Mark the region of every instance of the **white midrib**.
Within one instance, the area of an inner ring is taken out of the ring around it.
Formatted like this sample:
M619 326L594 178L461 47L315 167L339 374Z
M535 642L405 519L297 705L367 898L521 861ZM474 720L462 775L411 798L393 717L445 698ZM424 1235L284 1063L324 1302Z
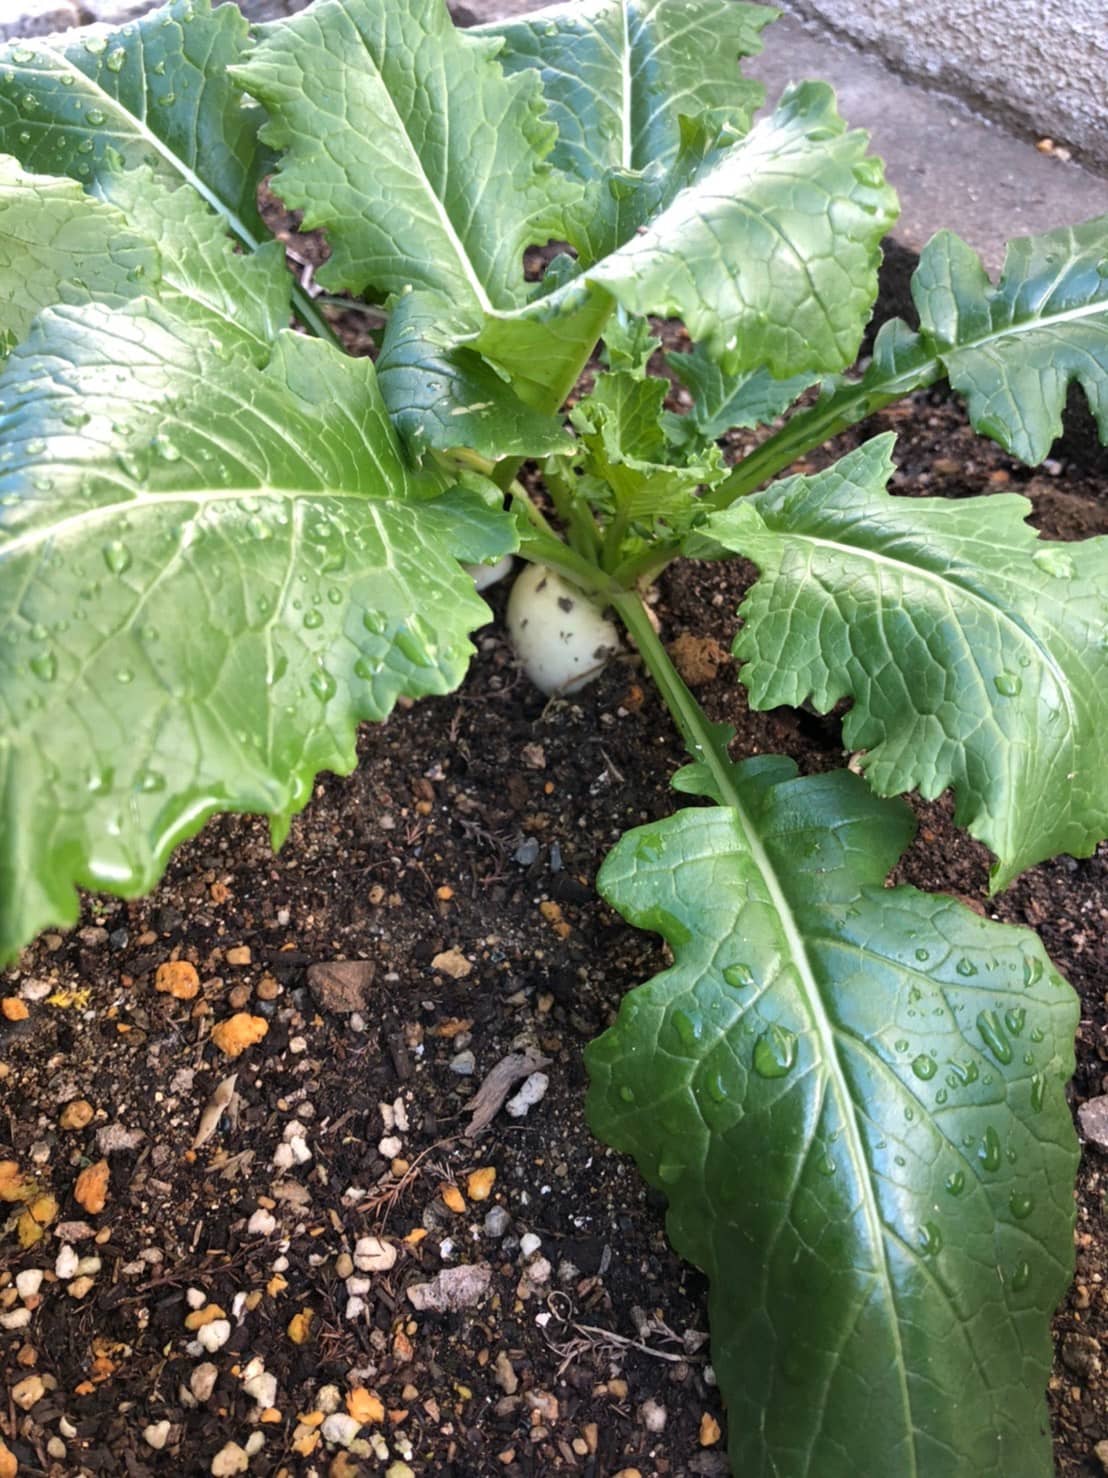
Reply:
M858 1180L867 1233L873 1249L877 1273L891 1314L890 1327L896 1356L895 1365L907 1430L911 1431L910 1464L902 1478L919 1478L915 1431L903 1344L900 1330L892 1277L889 1269L884 1228L871 1192L869 1168L852 1098L838 1054L834 1025L828 1017L808 954L806 943L777 875L776 870L726 771L716 772L726 804L734 810L749 853L761 877L781 926L789 954L796 967L798 977L820 1045L831 1091L837 1101L845 1134L845 1143Z
M943 577L921 565L904 562L876 552L816 536L790 531L784 537L850 557L865 559L876 565L890 568L902 575L906 572L941 590L945 593L952 589L988 611L1015 632L1023 643L1033 648L1056 682L1073 732L1078 729L1078 718L1074 709L1069 678L1050 651L1031 630L1025 627L1000 605L966 585Z
M52 51L51 56L65 67L77 79L95 89L104 106L113 116L125 120L128 130L133 130L186 182L224 219L238 238L252 250L258 247L258 240L244 223L179 156L173 153L156 134L151 131L145 122L122 105L79 68L62 51Z
M496 311L490 298L446 209L445 204L434 188L389 88L378 71L381 89L394 119L397 131L406 145L412 171L424 187L443 232L455 253L463 273L482 311L491 314ZM450 121L447 113L447 126Z
M622 28L621 57L621 156L623 169L631 170L633 161L632 126L632 88L630 27L628 10L629 0L621 0L620 9Z
M198 489L133 498L88 509L40 529L34 529L0 544L0 565L8 558L52 540L69 537L110 518L126 515L130 516L179 504L197 504L205 506L245 499L269 496L280 501L297 501L311 498L348 499L370 504L374 500L371 494L327 488L281 488L254 485L240 488Z
M1108 298L1102 298L1079 306L1044 316L1017 320L1007 326L967 342L937 346L937 358L944 362L959 355L978 351L1001 340L1075 321L1088 317L1099 316L1108 317Z

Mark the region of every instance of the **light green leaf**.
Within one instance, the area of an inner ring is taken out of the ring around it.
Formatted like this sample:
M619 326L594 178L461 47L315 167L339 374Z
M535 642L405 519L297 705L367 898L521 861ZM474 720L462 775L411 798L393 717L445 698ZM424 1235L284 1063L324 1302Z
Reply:
M764 366L779 380L809 370L834 371L854 360L875 295L881 238L896 217L895 195L884 181L881 161L865 153L867 137L862 131L847 132L825 84L807 83L786 90L774 113L726 149L711 155L693 182L621 249L588 270L589 280L609 290L629 311L681 317L693 336L729 374Z
M616 1025L587 1049L590 1124L607 1143L633 1154L644 1176L667 1195L669 1238L710 1280L712 1360L727 1407L731 1469L745 1478L844 1473L925 1478L1048 1478L1053 1469L1044 1389L1052 1360L1048 1321L1070 1278L1077 1144L1062 1086L1071 1071L1079 1006L1032 933L987 921L949 898L881 885L911 834L911 818L846 772L796 779L791 761L768 757L732 770L723 806L688 810L623 837L597 880L604 895L633 925L661 933L673 951L673 965L625 997Z
M412 294L396 298L377 363L379 386L392 419L413 457L420 458L428 447L444 449L464 447L493 462L502 457L537 457L570 451L573 445L559 419L529 407L475 350L455 346L457 338L450 308L429 294Z
M268 357L214 314L204 323L194 302L185 319L149 300L108 311L97 305L45 310L0 380L0 694L0 958L8 958L39 929L76 918L75 885L133 895L154 886L172 848L218 809L268 813L277 837L308 798L317 771L353 769L357 721L385 716L398 696L446 692L462 679L472 649L466 635L490 614L459 563L495 559L516 543L496 490L444 490L442 479L412 474L400 451L367 360L350 360L322 343L283 331Z
M599 479L624 527L629 523L650 527L659 520L678 532L684 531L700 510L697 488L721 481L726 472L718 448L711 446L703 452L674 446L667 441L662 422L662 406L669 387L668 382L624 369L599 375L590 394L579 402L571 416L586 454L584 464L587 473Z
M576 0L528 15L477 28L478 34L503 39L502 64L510 74L537 67L558 137L551 161L584 185L584 201L574 212L576 239L588 260L597 260L625 241L642 218L641 200L671 171L681 148L680 116L709 113L744 133L763 97L762 85L739 76L738 61L762 51L761 30L779 13L766 7L729 0Z
M941 232L926 245L911 283L924 341L940 359L952 385L966 397L972 425L1026 463L1041 462L1062 430L1062 413L1070 383L1079 382L1097 421L1101 440L1108 443L1108 215L1079 225L1009 242L1000 282L994 288L973 249L950 232Z
M387 295L413 288L429 290L470 315L519 306L526 298L521 254L527 246L563 234L565 207L580 189L546 164L556 131L545 118L539 77L533 71L508 79L494 58L498 44L455 30L443 0L323 0L296 17L262 30L262 42L233 76L271 113L262 137L286 152L273 185L288 206L304 211L303 228L326 227L332 253L316 280L330 288L358 293L369 287Z
M29 172L68 175L88 187L118 166L148 166L166 184L188 183L221 216L238 239L252 246L260 234L254 195L261 168L257 137L259 109L241 106L241 96L226 69L244 53L249 25L235 6L223 5L213 12L210 0L176 0L117 30L96 26L58 36L0 45L0 75L8 79L0 91L0 150L15 155Z
M740 609L744 624L733 646L755 709L811 701L820 713L853 696L842 730L874 788L884 796L916 788L929 799L954 785L958 820L997 854L992 887L1003 887L1022 870L1059 852L1088 856L1108 829L1108 538L1066 544L1043 541L1025 521L1031 504L1014 494L947 500L888 496L893 437L878 437L815 476L786 478L709 520L704 537L753 560L763 573Z
M70 179L28 174L12 156L0 155L0 360L24 337L37 311L61 301L87 301L91 296L110 304L121 304L144 290L156 279L159 262L153 243L132 230L121 212L88 198L77 183Z
M734 428L748 428L770 423L785 412L794 401L821 377L809 372L782 380L774 379L764 367L732 375L726 375L699 345L690 353L668 353L666 362L693 396L693 405L682 419L686 434L704 440L716 440Z

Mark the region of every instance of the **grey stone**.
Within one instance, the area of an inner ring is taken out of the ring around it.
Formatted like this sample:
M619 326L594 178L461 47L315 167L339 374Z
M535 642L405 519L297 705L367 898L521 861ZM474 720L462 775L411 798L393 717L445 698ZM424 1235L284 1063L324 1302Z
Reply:
M1097 1339L1089 1335L1070 1332L1064 1336L1061 1349L1062 1362L1069 1371L1088 1380L1100 1374L1102 1367L1100 1346Z
M497 1205L491 1208L486 1214L484 1221L484 1230L486 1235L493 1239L499 1239L504 1236L511 1224L511 1218L509 1212L502 1206Z
M422 1312L447 1312L469 1308L480 1302L488 1294L492 1273L491 1267L484 1264L472 1264L442 1270L431 1282L412 1285L407 1290L407 1295L414 1308Z
M1108 1094L1092 1098L1078 1107L1078 1121L1081 1132L1086 1141L1102 1151L1108 1152Z

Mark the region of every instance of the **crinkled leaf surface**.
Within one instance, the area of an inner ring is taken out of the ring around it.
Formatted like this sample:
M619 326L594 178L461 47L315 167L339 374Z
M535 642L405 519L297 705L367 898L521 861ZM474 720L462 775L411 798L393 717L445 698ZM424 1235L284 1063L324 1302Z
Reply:
M761 31L778 13L766 7L729 0L576 0L535 13L477 28L480 34L503 39L500 61L509 74L537 67L558 137L551 161L584 185L584 200L574 211L575 238L588 260L597 260L625 241L642 218L643 202L674 165L681 147L680 116L709 112L744 133L763 97L762 85L739 76L738 60L761 52Z
M645 227L577 277L539 295L522 280L522 251L551 238L574 239L574 213L583 185L549 162L557 134L545 117L539 74L529 68L507 77L496 55L499 38L455 32L440 0L324 0L293 20L264 30L264 40L234 75L271 113L263 137L284 153L276 187L288 205L305 210L305 225L326 228L333 252L319 280L353 291L428 293L454 310L453 335L508 372L521 400L549 414L571 388L616 300L634 312L681 314L709 351L734 371L765 361L776 375L840 368L854 356L875 292L880 239L896 210L879 161L865 155L865 134L846 132L828 88L812 84L789 91L774 114L742 138L698 122L678 131L681 189L656 191L657 212ZM711 117L718 79L714 66L706 69ZM428 436L441 437L442 408L428 418ZM441 361L444 324L426 356ZM405 362L415 366L414 340L407 342ZM547 40L563 44L556 22Z
M263 41L234 76L272 115L262 135L274 147L287 151L275 178L275 188L288 206L304 211L304 228L326 227L333 253L316 278L329 287L359 292L370 286L384 293L427 288L460 308L481 312L518 306L524 301L523 248L561 234L565 205L579 194L578 187L546 163L556 132L546 119L539 77L532 71L508 79L494 58L498 44L455 29L443 0L324 0L294 18L263 29Z
M712 1360L727 1405L731 1467L744 1478L850 1473L917 1478L1045 1478L1053 1471L1044 1390L1050 1366L1049 1318L1070 1276L1077 1145L1062 1086L1072 1069L1077 1003L1032 933L984 920L950 898L881 885L912 831L902 805L879 800L846 771L795 780L790 760L747 761L728 782L734 804L688 810L624 836L600 870L600 891L632 924L661 933L673 951L674 965L626 996L615 1025L587 1049L590 1123L605 1141L634 1155L643 1174L669 1198L668 1229L675 1248L709 1275Z
M505 457L537 457L571 450L572 444L560 420L525 403L476 350L456 345L456 333L451 333L451 310L432 295L412 293L395 299L377 364L379 386L392 419L412 455L420 458L428 447L465 447L492 461Z
M1001 279L994 288L973 249L950 232L942 232L926 245L911 283L924 341L940 358L952 385L966 397L972 425L1027 463L1040 463L1062 431L1062 414L1070 382L1079 383L1096 418L1101 440L1108 443L1108 216L1009 243Z
M254 191L261 170L257 134L260 110L242 106L241 92L226 70L244 54L249 25L235 6L222 5L213 12L210 0L171 0L170 4L120 28L92 27L74 33L0 45L0 150L16 156L28 171L68 175L89 187L121 160L127 168L146 165L168 185L186 181L217 211L240 240L253 244L259 233Z
M706 537L753 560L763 573L739 611L744 623L733 646L754 707L762 709L809 700L823 713L846 695L855 700L844 720L845 744L865 752L859 760L870 782L883 795L915 788L929 798L954 785L958 820L997 854L992 883L998 889L1031 864L1061 852L1088 856L1108 829L1108 538L1066 544L1043 541L1025 521L1031 506L1022 496L1000 495L955 500L888 496L893 438L879 436L819 475L784 479L709 520Z
M693 396L693 404L682 420L684 432L702 440L715 440L735 428L747 428L769 423L784 413L800 394L818 381L819 375L807 373L780 380L774 379L764 367L732 375L726 374L698 345L691 353L668 353L666 362Z
M867 137L862 131L847 131L835 108L832 90L823 84L805 83L787 90L773 114L732 145L710 156L695 180L621 249L588 271L590 279L603 286L632 312L679 316L708 353L732 372L764 366L779 379L807 370L839 369L854 358L875 296L881 237L896 217L895 195L885 183L881 161L865 154Z
M92 297L108 304L120 304L137 295L157 276L158 256L154 244L132 230L121 212L89 198L75 181L65 178L29 174L10 156L0 154L0 360L24 337L36 312L61 301L85 301Z
M515 545L510 520L478 490L450 490L408 469L377 391L372 365L285 330L265 353L212 314L205 324L192 304L187 319L145 300L111 312L97 305L44 311L0 379L0 809L0 959L9 957L40 928L76 917L76 884L135 894L155 884L171 849L218 809L269 813L278 838L308 797L317 771L352 769L356 722L386 715L397 696L445 692L461 681L472 649L466 635L489 615L459 563L493 559Z
M726 473L717 447L712 446L702 453L668 443L662 423L662 406L669 387L668 381L624 369L598 375L591 393L577 404L572 417L585 452L584 463L587 473L599 479L616 512L632 523L649 526L659 520L678 530L685 529L700 507L696 489L720 481Z

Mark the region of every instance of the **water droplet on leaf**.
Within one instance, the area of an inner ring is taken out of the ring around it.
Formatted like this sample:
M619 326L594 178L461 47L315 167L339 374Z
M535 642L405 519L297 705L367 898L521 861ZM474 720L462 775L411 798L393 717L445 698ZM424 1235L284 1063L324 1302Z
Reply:
M795 1064L797 1053L797 1039L795 1033L775 1023L757 1039L753 1053L753 1065L756 1072L764 1078L779 1078L788 1074Z

